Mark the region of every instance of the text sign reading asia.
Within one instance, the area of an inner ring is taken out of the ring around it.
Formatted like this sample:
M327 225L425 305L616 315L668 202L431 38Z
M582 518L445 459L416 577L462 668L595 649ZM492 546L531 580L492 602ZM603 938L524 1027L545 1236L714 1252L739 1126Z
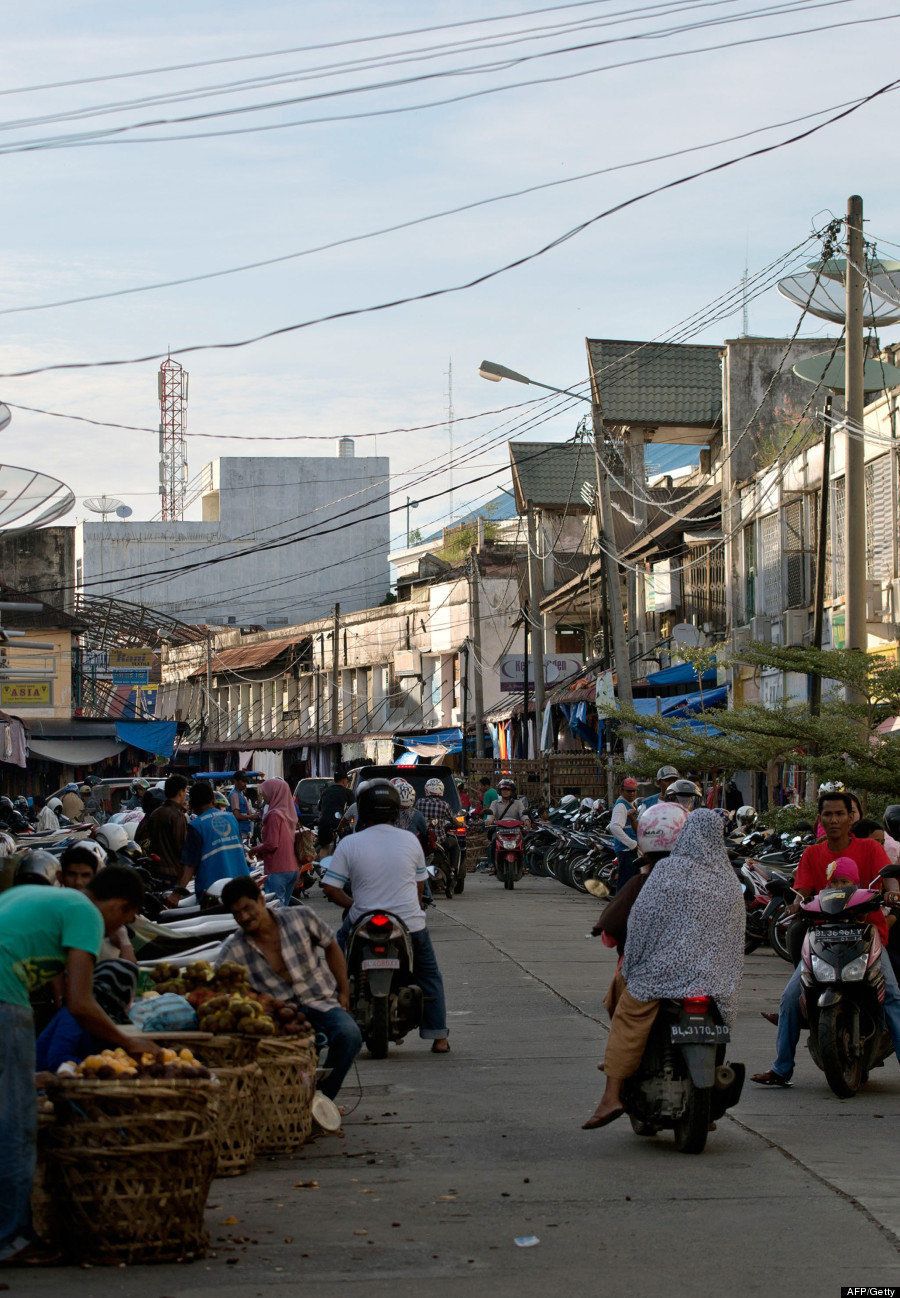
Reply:
M14 708L51 706L51 681L8 682L0 682L0 706Z
M520 692L524 689L525 673L525 656L521 654L508 654L501 657L499 669L501 692ZM577 655L544 656L545 684L551 685L568 676L578 673L583 668L583 659ZM533 690L534 680L534 661L529 656L528 667L529 690Z

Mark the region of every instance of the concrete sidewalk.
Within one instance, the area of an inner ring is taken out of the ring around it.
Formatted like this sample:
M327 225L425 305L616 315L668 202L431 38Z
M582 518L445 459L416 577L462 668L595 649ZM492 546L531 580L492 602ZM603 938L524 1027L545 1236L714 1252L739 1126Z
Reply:
M896 1135L900 1104L900 1072L889 1064L855 1101L837 1101L801 1047L794 1089L775 1092L749 1086L733 1118L720 1122L702 1157L678 1155L669 1136L639 1140L625 1120L601 1132L580 1131L599 1094L605 1014L599 1005L613 968L613 954L587 936L599 905L552 882L527 879L509 894L490 878L470 875L464 895L428 913L447 986L453 1053L432 1057L427 1044L411 1038L381 1063L361 1058L362 1097L340 1138L319 1138L293 1158L262 1160L248 1177L214 1182L209 1218L217 1255L193 1266L4 1275L15 1293L56 1297L62 1286L80 1296L147 1298L269 1298L305 1291L324 1298L345 1294L543 1298L559 1289L573 1296L603 1293L683 1296L728 1291L741 1296L786 1291L800 1298L837 1294L841 1285L889 1285L900 1277ZM752 1070L768 1065L775 1035L757 1011L775 1006L789 967L769 954L750 956L732 1053ZM541 1243L520 1249L513 1239L534 1234ZM342 1099L357 1102L353 1076ZM337 912L315 903L333 922Z

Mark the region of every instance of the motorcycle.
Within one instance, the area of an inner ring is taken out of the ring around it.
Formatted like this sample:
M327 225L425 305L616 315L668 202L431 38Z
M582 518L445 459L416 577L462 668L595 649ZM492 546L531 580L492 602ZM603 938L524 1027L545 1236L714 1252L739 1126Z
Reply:
M730 1040L730 1033L713 998L698 995L680 1000L662 1000L638 1070L622 1087L622 1102L636 1135L652 1137L661 1129L672 1129L678 1152L698 1154L705 1148L710 1124L739 1102L745 1076L745 1065L724 1063L725 1044Z
M432 821L428 823L428 849L426 853L426 862L430 868L429 872L434 880L434 890L443 892L447 900L463 890L458 886L458 867L454 866L451 855L444 843L437 827Z
M881 894L870 887L860 888L852 884L840 884L822 889L816 898L800 907L812 924L804 937L801 955L801 1009L809 1028L808 1046L815 1065L822 1070L832 1091L841 1098L852 1098L865 1083L872 1068L880 1066L893 1050L883 1011L884 977L881 967L882 942L877 929L863 918L881 902ZM900 865L886 866L877 878L900 878Z
M501 820L496 823L493 847L493 855L496 877L502 881L505 889L512 890L517 882L523 877L525 852L524 843L524 834L522 822L515 820Z
M423 990L412 980L413 950L411 936L406 924L397 916L388 912L374 911L359 917L349 937L346 953L350 991L350 1008L372 1057L380 1059L387 1056L391 1041L399 1042L422 1022L424 1005Z

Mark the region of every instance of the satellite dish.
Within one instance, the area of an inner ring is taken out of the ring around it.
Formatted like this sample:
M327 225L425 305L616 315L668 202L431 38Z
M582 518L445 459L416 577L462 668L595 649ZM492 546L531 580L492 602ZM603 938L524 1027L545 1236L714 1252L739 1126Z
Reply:
M107 515L116 512L124 504L117 498L103 495L101 496L88 498L83 501L84 507L90 512L99 514L104 518L104 522Z
M839 324L844 324L846 304L843 284L835 279L818 278L813 271L788 277L778 282L778 291L789 300L815 316ZM900 292L893 291L890 274L879 277L871 276L865 285L863 319L866 326L885 326L900 322ZM876 290L880 283L895 300L891 300Z
M843 393L845 389L845 355L842 349L833 354L828 352L818 353L799 362L793 367L793 372L801 379L825 386L833 391ZM887 362L876 360L866 360L864 368L864 390L871 393L900 386L900 369Z
M675 626L672 632L672 639L678 645L693 648L698 648L704 644L704 636L700 629L692 624L682 623Z
M55 521L71 510L75 502L74 494L62 481L36 470L0 463L0 532L7 534L25 533L38 527Z
M124 520L128 518L132 515L133 511L131 507L125 504L121 504L116 507L115 512L116 516L121 519Z

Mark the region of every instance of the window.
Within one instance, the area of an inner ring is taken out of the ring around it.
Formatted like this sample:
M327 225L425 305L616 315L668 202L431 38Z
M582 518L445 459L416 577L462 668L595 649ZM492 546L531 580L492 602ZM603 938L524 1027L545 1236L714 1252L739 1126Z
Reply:
M748 624L755 615L756 611L756 599L755 595L756 581L756 530L754 522L743 528L743 563L744 585L744 623Z
M844 593L844 535L845 489L844 477L832 481L831 492L831 517L830 521L831 555L830 572L831 582L829 595L833 599L842 598Z
M761 607L761 612L772 616L779 615L783 610L782 593L782 551L780 517L779 513L773 513L759 520Z
M802 498L790 502L783 508L783 518L786 608L803 608L811 601L811 557L804 543L804 511Z
M866 518L866 561L867 577L871 580L883 581L891 578L893 566L892 506L891 493L891 457L886 455L867 463L865 470Z

